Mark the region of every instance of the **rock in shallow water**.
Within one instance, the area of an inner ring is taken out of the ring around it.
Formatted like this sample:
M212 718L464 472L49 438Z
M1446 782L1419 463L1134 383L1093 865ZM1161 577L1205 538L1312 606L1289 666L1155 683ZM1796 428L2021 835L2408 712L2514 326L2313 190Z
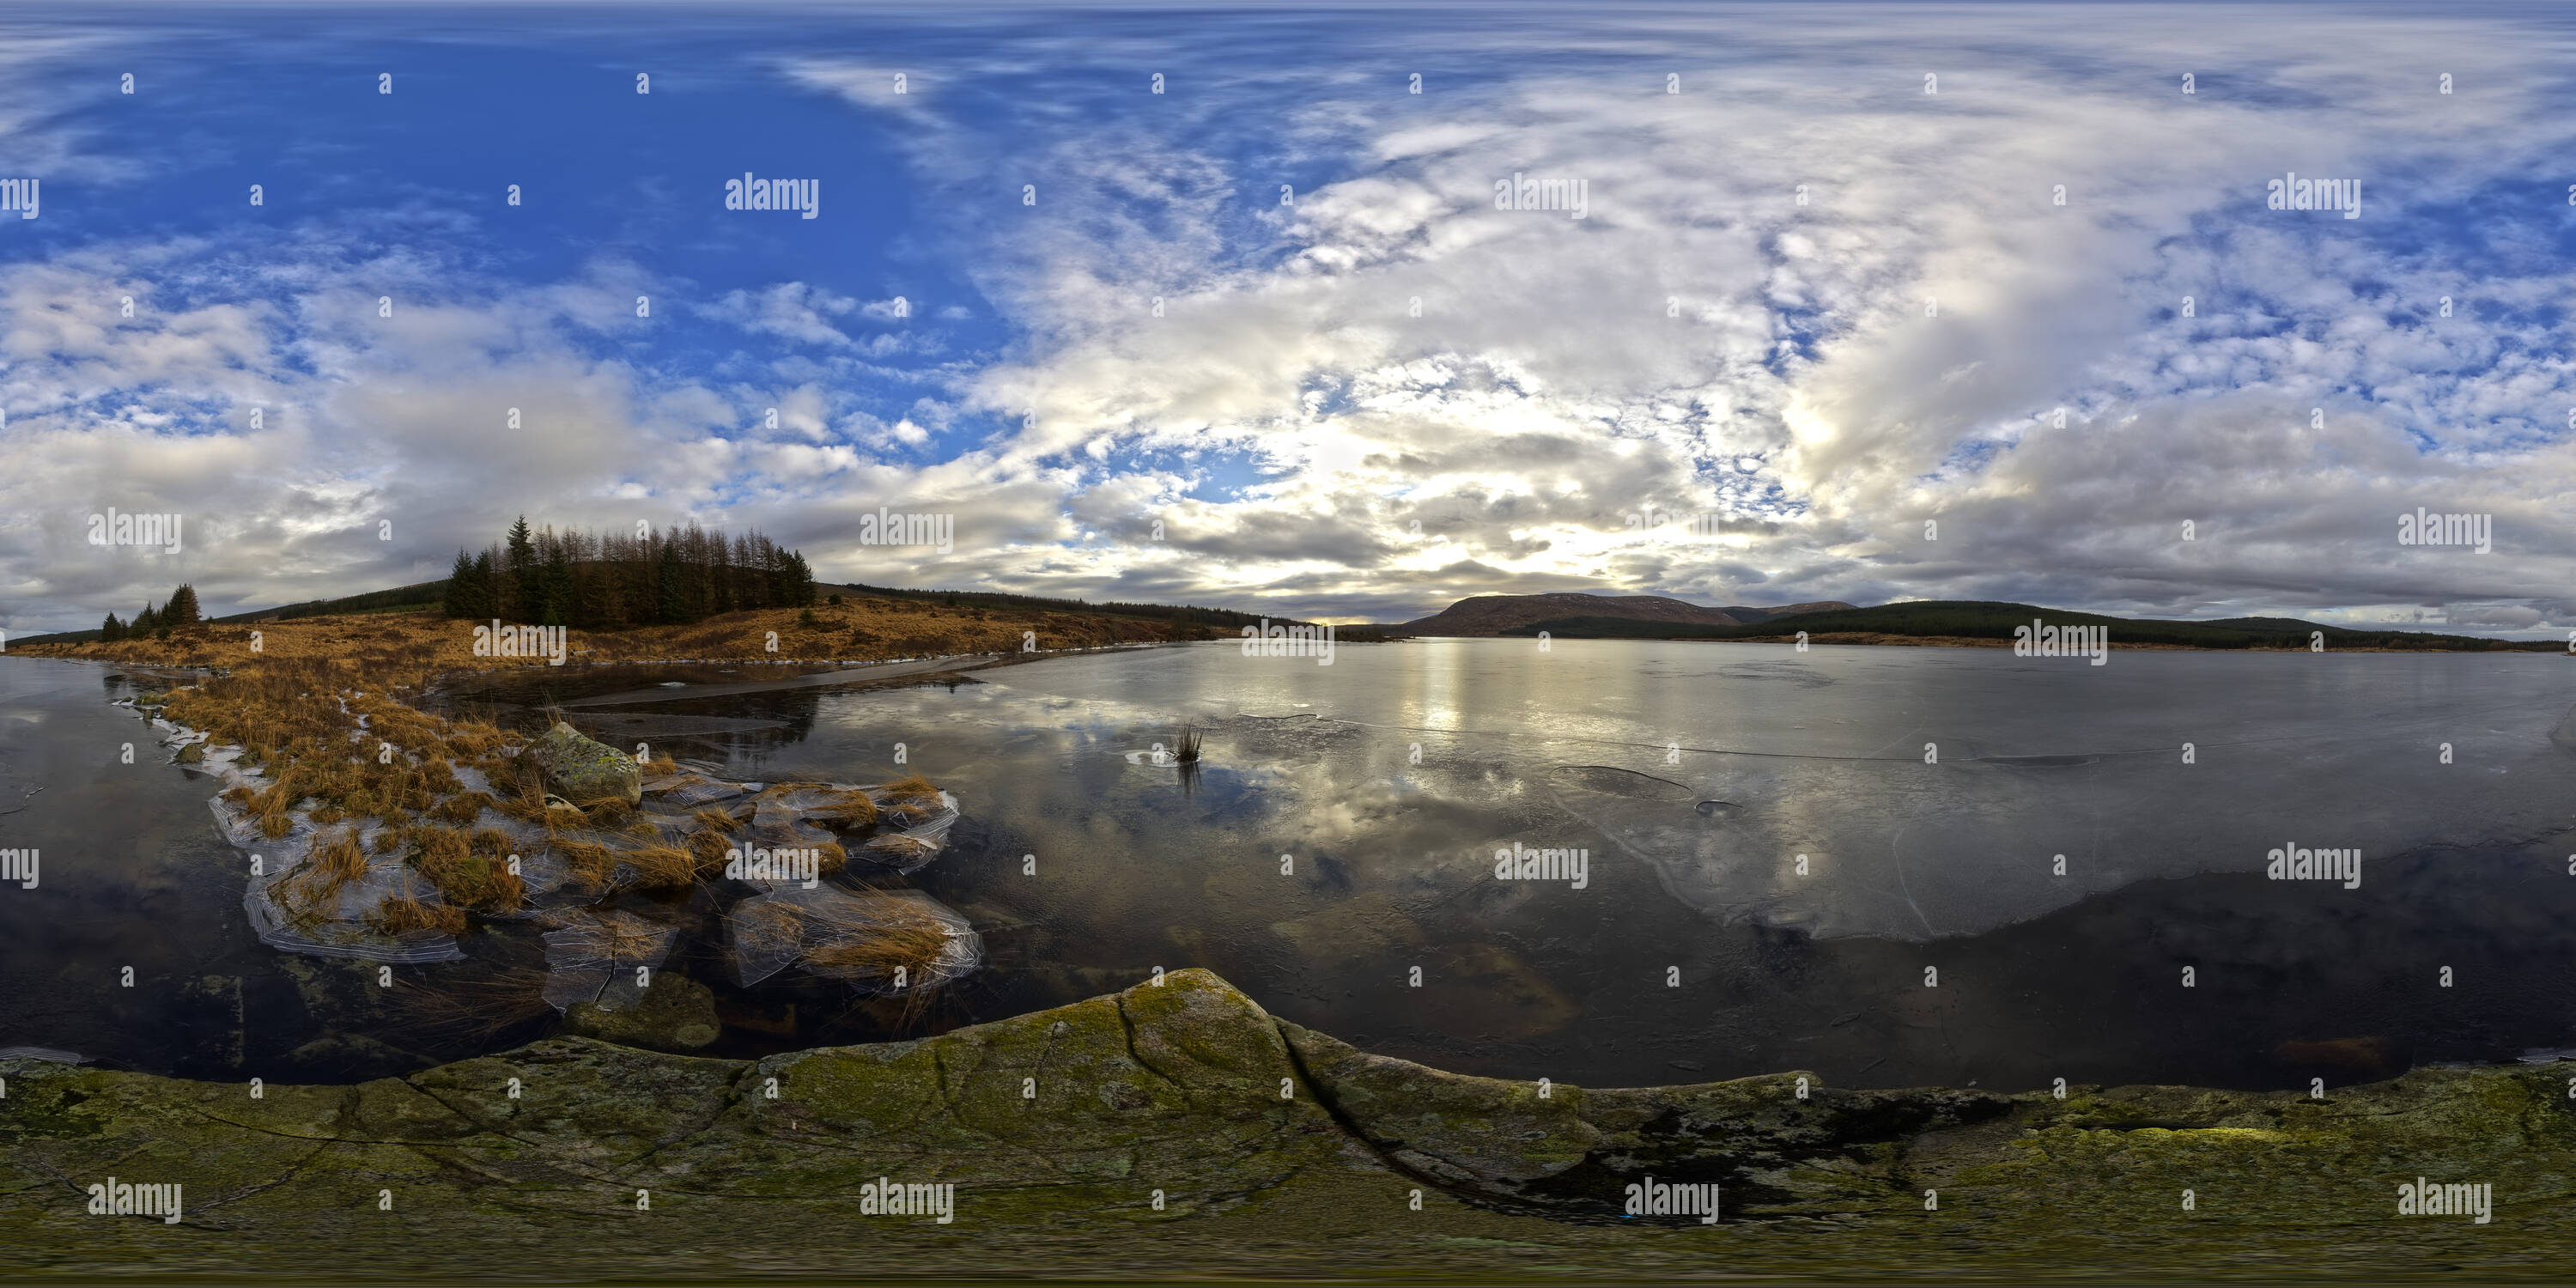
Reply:
M543 772L551 789L575 803L621 798L632 804L641 801L641 771L632 756L582 735L569 724L558 722L525 750Z
M649 986L639 986L631 973L618 975L602 989L596 1001L575 1002L565 1013L565 1028L571 1032L625 1045L661 1050L694 1050L714 1043L721 1029L711 991L704 985L675 971L654 972Z

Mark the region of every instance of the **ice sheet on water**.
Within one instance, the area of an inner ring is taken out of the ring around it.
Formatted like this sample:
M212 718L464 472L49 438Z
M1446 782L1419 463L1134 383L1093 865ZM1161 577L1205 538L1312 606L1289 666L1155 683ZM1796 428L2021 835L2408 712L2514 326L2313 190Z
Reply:
M576 909L561 915L559 927L542 935L550 975L541 991L543 998L560 1012L577 1002L596 1000L615 972L660 966L670 953L677 936L678 926L646 918L626 908L594 908Z

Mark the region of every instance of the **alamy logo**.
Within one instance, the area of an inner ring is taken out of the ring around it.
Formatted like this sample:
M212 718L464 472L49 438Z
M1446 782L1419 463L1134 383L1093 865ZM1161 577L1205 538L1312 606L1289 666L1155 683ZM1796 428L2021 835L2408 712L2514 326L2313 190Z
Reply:
M2471 1216L2474 1224L2485 1225L2492 1221L2492 1183L2461 1184L2434 1184L2419 1176L2414 1182L2399 1184L2397 1214L2403 1216Z
M1264 617L1258 624L1241 627L1243 655L1247 657L1315 657L1319 666L1331 666L1335 655L1334 628L1330 625L1291 625L1272 624Z
M0 212L17 211L22 219L31 220L38 217L40 205L39 180L32 178L0 180Z
M89 1198L87 1212L91 1215L128 1215L161 1216L166 1224L176 1224L181 1218L183 1187L179 1184L122 1184L113 1175L103 1183L94 1183L87 1187Z
M2359 214L2359 180L2300 179L2295 172L2288 172L2285 179L2269 180L2267 186L2267 208L2274 210L2314 210L2341 211L2345 219L2357 219Z
M39 885L40 853L36 848L17 849L0 849L0 884L16 881L22 889L34 889Z
M2492 514L2432 513L2419 506L2413 513L2401 513L2398 524L2398 541L2399 545L2460 546L2474 547L2477 553L2492 553Z
M1499 179L1494 182L1495 209L1503 211L1524 211L1567 212L1572 220L1582 220L1588 216L1588 179L1532 179L1516 171L1510 179Z
M1588 851L1584 849L1532 848L1516 841L1510 846L1494 850L1494 874L1498 880L1568 880L1572 889L1581 890L1588 887Z
M1719 1214L1719 1185L1715 1183L1666 1184L1648 1176L1640 1183L1625 1186L1625 1215L1630 1217L1653 1216L1699 1216L1702 1224L1716 1224Z
M776 881L797 881L806 889L814 889L819 882L820 848L783 848L775 850L735 847L728 849L724 876L737 880Z
M875 513L863 513L859 518L858 544L865 546L930 546L945 554L953 552L954 515L946 513L893 513L880 506Z
M819 179L761 179L746 171L740 179L727 179L724 209L748 211L796 211L805 219L815 219L819 212Z
M488 626L479 624L473 628L473 655L479 657L545 657L552 666L564 666L567 654L567 628L562 626L536 626L506 625L494 618Z
M1724 518L1715 512L1697 512L1686 515L1678 515L1649 505L1641 512L1632 512L1623 516L1625 529L1662 540L1714 538L1723 531Z
M2016 657L2087 657L2094 666L2105 665L2107 658L2107 625L2087 625L2050 626L2035 618L2029 626L2015 625L2013 652Z
M111 507L104 513L92 513L88 520L87 544L114 546L161 546L165 553L176 554L182 552L182 516L174 513L129 514Z
M934 1216L938 1224L950 1224L954 1217L954 1184L904 1184L881 1178L861 1186L860 1215L919 1216Z
M2345 889L2358 889L2362 851L2356 849L2309 849L2286 843L2285 846L2268 851L2267 878L2273 880L2316 880L2341 881Z

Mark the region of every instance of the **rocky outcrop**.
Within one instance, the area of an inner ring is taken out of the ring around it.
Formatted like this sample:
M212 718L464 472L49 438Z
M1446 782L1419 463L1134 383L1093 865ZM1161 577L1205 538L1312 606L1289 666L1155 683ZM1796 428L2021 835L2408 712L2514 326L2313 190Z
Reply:
M540 767L550 790L576 805L619 797L633 804L641 800L641 769L631 756L579 733L569 724L558 722L523 751Z
M2473 1263L2484 1278L2550 1277L2576 1250L2564 1213L2576 1172L2567 1065L2433 1070L2325 1096L2142 1087L2008 1095L1969 1091L1839 1091L1793 1073L1694 1086L1609 1090L1464 1077L1370 1054L1274 1018L1211 974L1187 970L1125 992L918 1041L804 1051L750 1062L660 1054L577 1036L359 1086L246 1088L25 1061L0 1061L0 1215L15 1276L534 1278L910 1275L1596 1277L1802 1276L2423 1277ZM2396 1186L2415 1179L2492 1185L2492 1219L2397 1216ZM1721 1220L1624 1216L1627 1185L1718 1183ZM179 1221L88 1216L86 1186L182 1184ZM949 1215L878 1215L880 1183L953 1186Z

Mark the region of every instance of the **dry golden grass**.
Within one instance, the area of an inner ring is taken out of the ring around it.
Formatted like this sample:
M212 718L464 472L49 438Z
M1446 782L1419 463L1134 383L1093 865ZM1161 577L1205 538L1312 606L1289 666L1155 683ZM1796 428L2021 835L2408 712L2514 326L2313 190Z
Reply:
M334 834L317 832L312 839L306 862L279 883L274 901L292 915L306 917L317 916L349 882L363 878L370 864L354 827Z
M167 695L160 714L243 750L238 766L268 780L224 792L269 839L290 834L299 812L330 830L316 836L312 860L276 892L291 918L316 919L369 862L357 836L369 819L382 823L374 849L403 856L444 900L433 906L408 896L383 903L379 928L462 930L470 910L502 911L525 903L525 883L506 871L509 838L491 828L465 834L487 808L545 828L553 846L591 884L606 886L622 864L635 887L669 890L717 876L753 805L695 810L676 844L663 831L681 820L650 818L622 800L581 802L577 809L548 808L542 774L509 750L513 740L490 719L442 720L405 703L442 672L546 665L544 659L477 658L471 652L473 624L418 611L189 628L164 639L18 646L31 655L231 668ZM813 626L800 625L798 609L734 613L690 626L574 635L585 662L680 660L774 662L1018 651L1025 630L1045 649L1211 636L1208 628L1073 615L957 608L915 601L864 599L813 609ZM937 789L917 773L892 786L891 806L881 808L863 792L840 792L815 816L843 828L927 817L937 806ZM844 848L820 845L825 873L847 864ZM457 770L470 765L492 789L466 792ZM664 756L643 766L652 775L677 772ZM623 834L617 849L598 838Z
M498 912L516 910L525 900L525 882L507 869L508 838L489 828L470 835L456 829L424 826L411 829L411 864L439 891L448 904L456 908Z
M869 889L843 911L842 905L830 904L807 910L802 924L807 932L818 934L825 941L806 950L805 963L826 971L881 971L889 973L901 966L912 983L919 984L946 950L950 937L946 924L922 912L915 904Z
M702 830L689 835L686 846L702 867L709 867L719 874L728 860L733 844L726 836L714 830Z
M616 857L634 872L634 887L646 890L665 890L682 888L721 873L724 863L722 852L717 853L712 862L694 849L666 844L647 844L619 852Z
M801 625L802 609L766 609L730 613L685 626L659 626L609 632L571 631L569 645L584 652L574 662L673 660L776 662L879 659L913 656L1019 651L1026 631L1045 649L1219 637L1213 628L1157 621L1012 609L960 608L924 601L856 597L840 605L816 605L811 626ZM369 699L404 687L415 690L441 671L547 667L548 659L476 657L472 651L474 621L447 619L434 610L327 616L236 625L200 625L175 632L169 640L148 638L102 643L12 645L33 655L80 657L139 664L216 665L238 668L285 663L342 669L368 678ZM480 751L459 745L469 757Z
M425 816L436 821L462 826L474 823L485 808L497 807L498 802L486 792L461 792L443 801L428 811Z
M592 841L556 838L553 842L554 851L564 859L573 873L587 884L594 886L604 886L610 881L618 854L605 845Z
M384 899L368 918L368 925L379 933L392 936L419 930L432 930L451 935L464 933L469 923L466 914L460 909L443 904L423 904L408 890L402 897Z
M888 807L888 812L906 822L917 821L933 816L940 806L940 792L926 777L917 772L888 785L885 789L894 803Z
M879 810L873 799L866 792L853 790L835 793L832 800L821 808L809 811L808 817L825 821L843 827L869 826L878 820Z

